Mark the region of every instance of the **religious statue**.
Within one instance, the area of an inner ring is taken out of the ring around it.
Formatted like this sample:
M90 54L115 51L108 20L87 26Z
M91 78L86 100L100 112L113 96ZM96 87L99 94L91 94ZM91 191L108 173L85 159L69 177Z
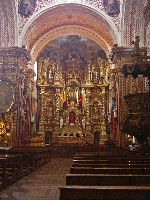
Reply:
M92 79L91 65L91 62L88 63L87 72L87 83L90 83Z
M54 64L53 66L54 63L50 60L47 65L47 77L48 83L53 82L54 74Z
M61 116L60 121L60 128L64 127L63 126L63 118Z
M140 41L140 37L138 36L136 36L135 39L135 41L132 41L132 44L134 44L134 53L138 55L139 53L140 48L139 45Z
M98 58L97 60L99 68L100 68L100 80L101 84L104 84L106 81L107 80L106 73L107 68L106 61L105 59Z
M71 111L69 114L69 124L70 126L74 126L75 124L76 116L74 111Z
M39 71L39 82L42 84L46 84L47 82L47 67L46 69L47 63L48 61L45 59L40 58L38 61Z
M83 116L82 123L82 128L85 129L85 118Z
M54 76L54 80L55 84L61 84L62 80L62 72L61 67L59 63L60 62L53 62Z
M99 122L100 114L100 107L98 102L96 101L94 101L93 104L93 113L94 115L93 116L94 122L98 123Z

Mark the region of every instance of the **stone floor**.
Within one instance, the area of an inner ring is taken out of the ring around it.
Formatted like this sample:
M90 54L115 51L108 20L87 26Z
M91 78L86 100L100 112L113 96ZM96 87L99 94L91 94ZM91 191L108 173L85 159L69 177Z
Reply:
M10 186L6 189L0 192L0 200L58 200L59 198L59 191L58 187L61 186L65 185L65 174L69 172L69 168L71 167L72 159L70 158L71 159L63 158L65 159L57 158L52 158L52 161L48 164L29 175L23 178L16 183Z

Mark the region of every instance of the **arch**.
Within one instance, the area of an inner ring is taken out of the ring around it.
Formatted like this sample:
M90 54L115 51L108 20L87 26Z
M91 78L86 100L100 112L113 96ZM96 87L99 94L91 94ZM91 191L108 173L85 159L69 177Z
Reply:
M32 49L31 50L32 59L35 60L42 49L51 41L59 37L67 35L76 35L85 36L91 39L101 46L108 56L109 54L110 49L111 51L111 47L104 39L104 38L92 30L88 29L88 28L75 25L69 25L65 26L59 27L48 32L44 35L34 44Z
M20 34L19 41L20 41L19 46L21 46L25 42L29 50L33 53L37 44L43 42L42 46L46 45L51 39L48 35L53 33L53 39L56 32L60 35L60 29L66 27L70 26L72 29L72 33L74 29L75 31L74 27L76 27L79 34L83 35L83 33L91 39L95 41L100 40L101 45L108 51L113 44L116 43L120 44L120 34L117 29L113 21L102 11L99 13L87 7L76 4L68 4L64 5L55 6L35 15L33 15L22 31L21 36ZM81 26L84 31L81 31ZM95 39L99 37L99 39Z

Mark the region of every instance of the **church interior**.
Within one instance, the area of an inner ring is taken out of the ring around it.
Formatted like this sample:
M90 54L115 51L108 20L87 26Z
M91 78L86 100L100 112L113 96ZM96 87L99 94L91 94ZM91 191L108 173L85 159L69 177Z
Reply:
M150 61L150 0L8 0L0 1L0 199L5 200L99 200L150 200L150 195Z

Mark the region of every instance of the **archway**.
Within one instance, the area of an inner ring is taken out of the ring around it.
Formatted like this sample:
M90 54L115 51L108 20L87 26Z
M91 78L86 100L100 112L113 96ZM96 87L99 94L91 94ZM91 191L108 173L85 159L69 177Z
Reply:
M120 40L119 33L114 23L108 15L107 19L103 12L99 13L87 7L76 4L66 4L68 5L63 4L49 9L44 11L38 15L34 16L23 29L19 39L20 43L19 45L21 46L25 44L31 53L33 60L36 60L37 56L47 43L61 36L68 35L76 35L85 36L93 40L101 46L105 51L108 54L113 44L120 43L119 38Z
M119 34L117 29L113 22L109 17L107 18L103 13L99 13L87 7L76 4L69 4L67 5L60 5L44 11L37 16L33 17L29 22L24 28L20 37L20 46L26 45L28 50L31 52L31 56L34 61L38 60L39 56L46 46L51 42L60 37L71 36L77 36L86 37L90 39L100 46L105 52L107 56L108 56L112 46L116 43L119 43ZM94 121L88 124L88 118L91 117L86 114L84 106L86 105L90 110L90 103L88 103L90 95L87 100L88 93L94 94L94 98L99 100L102 104L98 106L97 110L105 113L106 112L103 100L105 98L107 91L107 82L106 84L100 79L96 82L91 82L94 80L90 77L88 81L85 77L85 84L78 73L75 73L76 77L75 78L79 77L80 87L81 91L75 91L76 95L74 95L76 104L73 109L78 111L78 122L79 126L78 129L72 130L74 129L69 130L67 125L61 130L65 132L75 131L72 133L79 133L82 139L83 128L87 130L87 138L90 138L90 142L92 143L93 134L91 131L92 124L96 125ZM45 67L45 63L41 69L41 77L45 76L44 81L38 80L39 91L39 99L52 99L54 103L56 101L61 103L60 100L54 97L63 96L63 92L67 92L64 87L65 83L61 84L61 80L57 79L59 75L58 73L62 72L62 76L58 78L66 76L63 74L62 65L57 65L55 60L49 60L49 67L51 68L51 62L54 67L51 70ZM56 116L57 120L53 119L58 122L55 125L59 124L61 112L65 114L68 111L58 106L58 107L52 105L50 113L43 112L41 116L45 115L45 119L48 120L47 127L51 127L51 117ZM78 71L81 71L84 77L88 73L93 73L100 74L101 68L105 62L97 63L96 59L93 64L92 63L88 70L88 61L86 64L86 69L82 70L83 66L80 66L80 59L75 61L79 69ZM105 124L103 116L101 116L102 120L98 117L96 119L100 130L104 129L103 134L103 140L106 140L106 135ZM68 56L72 49L72 46L71 48L64 57L67 64L70 62ZM52 80L49 79L48 72L54 71L54 76ZM39 132L43 132L44 128L44 123L42 120L40 126ZM57 140L58 130L53 130L53 136L55 137L55 141ZM79 107L79 100L81 94L83 101L83 105ZM92 89L94 84L98 85L98 92L96 89ZM82 126L82 119L86 118L86 122L84 126ZM83 40L77 37L79 44ZM43 63L48 61L41 57ZM82 54L81 55L81 61L83 58L82 51L78 53ZM42 94L41 90L44 90L44 96L40 96ZM74 66L74 57L71 62ZM63 122L65 123L66 118L64 116ZM46 84L49 85L46 89ZM44 105L41 101L42 107ZM69 108L70 104L67 102ZM52 112L54 112L55 112L54 116ZM63 82L65 79L62 78ZM64 101L64 96L62 100ZM54 127L57 129L57 126ZM73 40L71 43L75 41ZM43 69L45 68L45 72ZM49 113L49 117L47 117ZM97 144L100 142L96 142Z

